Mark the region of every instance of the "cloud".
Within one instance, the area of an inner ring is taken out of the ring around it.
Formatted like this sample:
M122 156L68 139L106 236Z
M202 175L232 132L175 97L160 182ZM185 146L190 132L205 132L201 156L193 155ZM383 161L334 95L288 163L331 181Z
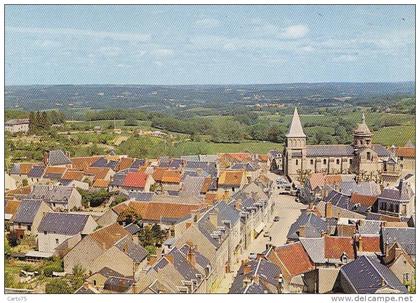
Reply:
M14 27L6 26L6 35L8 32L28 34L55 35L64 35L81 36L94 38L105 39L110 39L118 41L128 41L145 42L151 40L151 35L142 33L130 32L120 32L98 31L87 30L71 28L49 28L27 27Z
M152 55L153 55L158 58L164 58L172 56L174 53L175 52L171 49L166 49L160 48L162 49L157 49L152 51Z
M306 25L300 24L296 25L293 25L283 29L281 35L280 33L280 37L288 39L299 39L305 37L309 31L309 29Z
M202 18L204 19L200 19L195 22L196 25L203 28L215 28L219 26L220 25L220 21L218 19L212 18Z
M36 47L43 49L47 49L56 48L62 45L61 44L61 43L57 41L50 40L46 39L48 40L38 40L34 43Z
M101 47L99 50L99 51L103 56L108 57L114 57L118 56L122 53L122 49L118 47Z
M357 60L357 57L353 55L349 55L347 54L345 55L341 55L332 59L335 62L353 62Z

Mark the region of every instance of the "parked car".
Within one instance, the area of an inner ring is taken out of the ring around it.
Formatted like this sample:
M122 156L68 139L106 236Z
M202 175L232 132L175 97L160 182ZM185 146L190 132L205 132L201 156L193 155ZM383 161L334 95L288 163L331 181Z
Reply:
M275 216L273 221L276 222L277 222L281 219L280 218L279 216Z

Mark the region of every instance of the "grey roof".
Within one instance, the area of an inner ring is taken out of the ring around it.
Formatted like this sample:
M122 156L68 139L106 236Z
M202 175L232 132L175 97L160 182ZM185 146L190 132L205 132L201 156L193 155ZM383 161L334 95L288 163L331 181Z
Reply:
M184 171L194 171L201 170L205 172L206 172L214 177L218 176L217 175L217 166L215 162L192 161L187 161L184 169L186 170Z
M193 252L195 256L196 262L203 268L205 268L211 265L209 260L197 250L194 250ZM188 244L184 244L179 250L185 256L187 256L191 248Z
M135 159L131 166L131 168L135 168L136 169L140 167L144 166L145 162L145 160L143 159Z
M28 176L30 178L41 178L43 176L45 168L44 166L40 166L36 165L37 166L33 166L31 170L29 171Z
M93 163L92 162L91 167L112 168L111 169L115 170L119 162L120 161L108 160L104 157L101 157Z
M237 170L254 171L258 170L259 168L258 164L254 163L237 163L235 164L234 164L228 169Z
M181 192L184 194L197 196L201 194L203 185L205 181L206 177L200 177L186 176L183 183Z
M249 260L246 264L242 264L237 273L231 287L228 292L232 294L249 293L264 293L269 290L264 287L262 282L268 283L277 287L278 285L278 281L281 271L279 267L273 263L263 258L256 260ZM258 276L260 280L258 284L254 281L245 287L243 282L245 278L253 279L256 276ZM244 274L244 266L248 266L250 270L247 274Z
M199 229L215 247L219 247L226 238L228 234L228 229L225 223L230 222L231 226L232 226L240 219L240 215L238 211L231 206L222 201L213 206L213 207L202 216L198 222L198 227ZM214 226L209 219L211 212L218 214L217 215L218 226Z
M351 200L350 202L351 197L340 192L334 190L332 191L331 191L325 199L325 202L330 202L334 205L348 210L352 210Z
M127 237L125 237L116 243L115 246L118 248L128 256L136 263L140 263L147 257L148 253L146 249L145 249L140 245L136 244L132 242L131 238Z
M152 192L131 192L128 194L129 198L129 199L133 199L137 201L152 201L155 194Z
M217 162L218 158L218 156L216 155L199 155L199 160L203 162Z
M199 161L199 155L189 155L185 156L181 156L181 159L185 161Z
M70 164L72 163L70 159L68 158L62 150L53 150L48 153L48 165L54 166L57 165L63 165Z
M41 206L42 200L38 200L27 199L23 200L22 200L17 210L13 221L17 223L32 224L34 218L38 211L40 206Z
M110 181L110 186L122 186L123 183L126 175L126 173L118 173L113 176L111 182Z
M42 219L38 228L39 233L46 232L65 235L74 235L78 234L82 232L86 224L89 217L88 215L77 214L67 213L47 213Z
M188 281L195 280L199 280L198 276L200 275L200 272L195 268L192 265L177 248L173 248L167 255L172 256L173 258L173 263L174 267L181 275L184 279Z
M60 186L38 185L34 185L32 191L28 196L28 198L33 199L41 199L49 203L56 203L67 204L70 197L74 189L73 187Z
M379 196L378 198L381 200L392 200L396 202L404 202L408 201L414 196L414 192L409 183L406 181L401 180L401 181L398 186L399 187L391 188L385 188Z
M325 257L325 243L324 238L299 238L300 241L311 259L314 263L324 263L327 261Z
M407 293L407 289L390 270L386 266L382 265L376 257L360 256L355 260L343 266L340 271L344 279L351 285L353 289L352 293L369 294L375 293L384 286L383 283L388 287L399 291L403 293Z
M20 163L14 163L12 166L10 173L11 174L20 174Z
M383 146L379 144L373 144L372 149L377 153L379 157L386 157L390 156L390 152Z
M181 159L173 159L163 158L163 157L159 159L159 167L170 168L176 169L181 167L183 165L184 161Z
M287 238L296 240L300 237L297 233L301 226L305 226L305 237L312 238L321 236L322 232L328 232L328 226L327 222L313 213L304 211L298 218L291 226L288 233Z
M138 224L132 223L124 227L129 233L133 235L140 231L141 230L140 226L136 225Z
M354 148L350 145L307 145L307 157L320 157L341 156L353 156L354 154Z
M372 220L361 220L358 227L358 232L362 235L379 235L381 230L382 221Z
M415 228L413 227L401 228L403 227L382 227L382 244L384 249L387 242L390 246L397 241L409 255L416 255L416 247Z
M118 272L107 267L103 267L102 269L97 272L99 273L106 277L114 276L115 277L123 277L123 275Z
M105 281L104 285L104 289L106 290L118 292L123 292L127 290L134 284L134 280L133 278L121 277L117 277L111 276Z

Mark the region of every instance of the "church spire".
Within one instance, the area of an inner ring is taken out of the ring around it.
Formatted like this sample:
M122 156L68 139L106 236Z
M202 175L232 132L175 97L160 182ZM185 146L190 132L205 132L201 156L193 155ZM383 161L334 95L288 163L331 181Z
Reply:
M286 136L287 137L306 137L305 133L303 131L299 115L296 106L295 108L291 124L288 132Z

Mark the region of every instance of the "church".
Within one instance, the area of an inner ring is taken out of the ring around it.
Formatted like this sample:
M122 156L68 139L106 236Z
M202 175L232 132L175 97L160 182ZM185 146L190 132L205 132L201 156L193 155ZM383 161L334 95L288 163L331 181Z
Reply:
M321 172L327 174L345 174L364 175L379 176L384 171L386 171L386 165L389 158L390 154L386 147L379 144L372 144L372 134L366 123L364 114L362 114L362 120L353 133L353 142L349 145L310 145L306 144L307 137L303 130L297 108L295 108L292 120L286 139L283 155L283 170L285 175L289 176L292 180L296 180L301 176L316 172Z

